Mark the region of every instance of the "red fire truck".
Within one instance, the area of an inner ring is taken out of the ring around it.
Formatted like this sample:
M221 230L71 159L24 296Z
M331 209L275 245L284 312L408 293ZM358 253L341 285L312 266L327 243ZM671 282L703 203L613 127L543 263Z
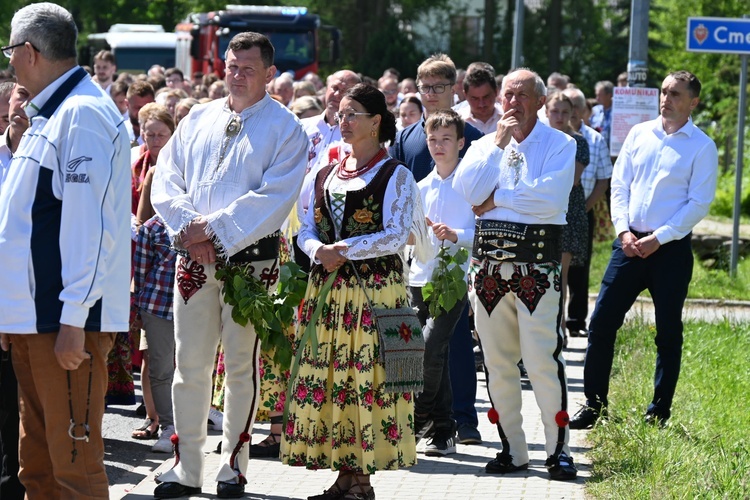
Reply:
M310 72L317 72L321 59L333 62L338 58L340 33L335 27L321 26L319 16L309 13L305 7L228 5L225 10L205 13L192 13L176 27L177 41L176 64L187 76L199 71L205 74L214 73L224 77L224 56L229 42L234 35L246 31L260 32L269 37L275 48L275 64L280 72L292 71L296 80Z

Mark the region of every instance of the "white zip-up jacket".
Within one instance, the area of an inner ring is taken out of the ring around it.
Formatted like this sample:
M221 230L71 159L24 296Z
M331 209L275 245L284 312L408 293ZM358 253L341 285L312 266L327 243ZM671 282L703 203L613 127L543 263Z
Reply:
M0 288L0 332L17 334L56 333L62 323L89 331L115 332L128 330L130 254L129 222L131 198L128 137L122 118L111 100L89 77L82 68L76 66L40 92L25 109L31 123L11 161L0 189L0 260L4 269L3 284ZM65 88L67 83L74 84L72 90Z

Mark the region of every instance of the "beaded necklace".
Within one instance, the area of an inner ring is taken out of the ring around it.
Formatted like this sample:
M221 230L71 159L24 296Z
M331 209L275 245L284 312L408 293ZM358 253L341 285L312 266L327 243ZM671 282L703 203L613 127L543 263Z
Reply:
M387 153L385 149L381 148L375 156L367 162L364 166L353 171L346 171L344 167L350 155L348 155L342 160L337 169L336 174L339 179L346 180L358 177L370 170L379 163L382 159L386 157Z

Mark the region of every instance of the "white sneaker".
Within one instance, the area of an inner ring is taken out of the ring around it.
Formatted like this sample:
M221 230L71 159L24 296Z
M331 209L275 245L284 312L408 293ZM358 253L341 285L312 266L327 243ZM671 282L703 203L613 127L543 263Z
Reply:
M223 414L219 411L212 407L211 407L209 411L208 420L208 429L210 430L221 431L223 427Z
M173 453L173 445L171 441L172 436L175 434L175 429L173 425L170 425L162 430L161 434L156 442L152 447L152 452L163 453Z

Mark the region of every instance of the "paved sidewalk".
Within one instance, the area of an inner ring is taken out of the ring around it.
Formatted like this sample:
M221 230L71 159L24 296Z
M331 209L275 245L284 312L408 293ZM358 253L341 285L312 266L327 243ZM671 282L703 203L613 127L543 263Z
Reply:
M579 468L579 478L573 482L550 481L545 467L544 436L538 409L529 385L524 383L523 398L524 428L530 448L530 470L505 476L489 475L484 472L484 466L499 451L500 443L496 428L489 423L486 413L490 407L483 374L479 374L477 401L483 445L459 445L457 454L435 459L419 453L417 465L407 469L379 472L371 479L378 499L438 500L443 499L479 500L496 498L523 499L559 499L584 498L584 482L590 475L590 462L586 456L585 432L571 431L571 450ZM309 495L320 493L334 481L336 473L329 471L309 471L303 468L284 466L277 460L251 459L245 498L273 500L292 499L304 499ZM165 455L154 453L139 467L110 487L110 498L131 500L152 498L155 474L171 467L172 459L165 461ZM569 385L571 415L577 411L578 404L583 402L583 358L585 353L586 339L572 337L565 353ZM219 455L212 452L220 440L219 433L211 431L205 449L206 455L203 494L192 498L214 498L216 489L214 477L218 464ZM268 424L255 424L254 442L263 440L268 431Z

